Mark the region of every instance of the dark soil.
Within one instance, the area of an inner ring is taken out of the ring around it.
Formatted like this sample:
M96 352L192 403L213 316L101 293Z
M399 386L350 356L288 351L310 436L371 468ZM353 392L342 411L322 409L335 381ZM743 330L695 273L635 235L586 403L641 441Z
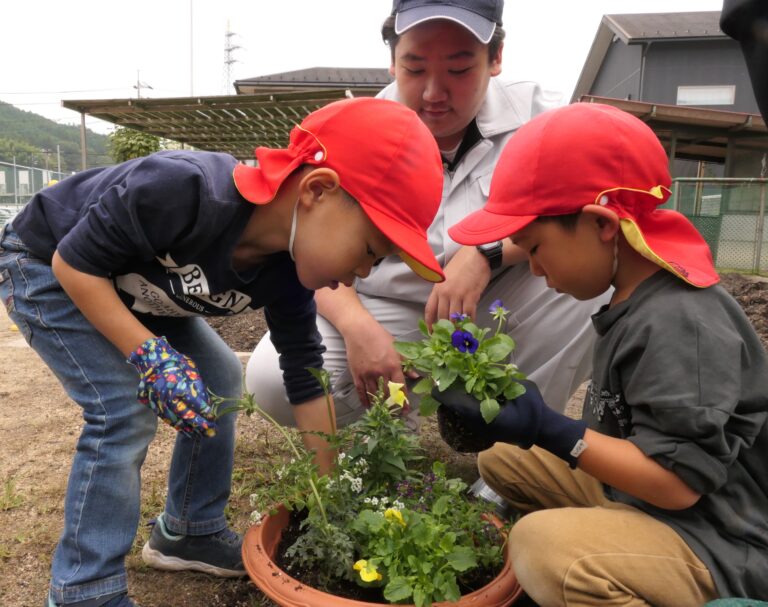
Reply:
M210 317L206 318L209 324L235 352L251 352L262 337L267 331L263 310L257 310L231 316Z
M760 338L764 347L768 350L768 279L760 280L752 279L736 273L721 274L721 284L739 303L747 315Z
M768 279L761 281L735 273L721 274L721 284L729 293L737 299L751 321L761 339L764 346L768 349ZM209 323L233 350L237 352L251 352L267 329L262 310L226 317L213 317L207 319Z
M495 441L491 439L487 432L483 433L476 432L471 428L467 428L464 423L456 412L446 406L440 406L437 410L436 415L440 436L448 445L456 451L462 453L478 453L491 447Z

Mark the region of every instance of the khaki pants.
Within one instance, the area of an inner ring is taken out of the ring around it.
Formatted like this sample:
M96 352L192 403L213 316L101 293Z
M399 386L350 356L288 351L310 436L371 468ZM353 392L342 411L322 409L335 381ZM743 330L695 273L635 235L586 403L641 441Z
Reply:
M656 607L697 607L719 596L708 569L673 529L635 508L607 500L598 481L580 470L572 470L559 458L539 448L526 450L498 442L493 448L479 454L478 467L485 482L524 516L513 526L509 539L509 557L520 584L529 596L541 606L629 606L652 605Z

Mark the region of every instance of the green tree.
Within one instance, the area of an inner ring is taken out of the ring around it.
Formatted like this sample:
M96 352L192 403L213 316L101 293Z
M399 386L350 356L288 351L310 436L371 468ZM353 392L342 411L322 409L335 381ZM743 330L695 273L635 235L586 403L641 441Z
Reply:
M118 163L123 161L148 155L161 149L161 140L158 136L128 128L122 127L118 127L113 133L109 135L109 152L114 161Z
M11 162L15 159L16 163L27 166L41 166L42 153L40 149L23 141L8 139L0 137L0 160L7 162Z

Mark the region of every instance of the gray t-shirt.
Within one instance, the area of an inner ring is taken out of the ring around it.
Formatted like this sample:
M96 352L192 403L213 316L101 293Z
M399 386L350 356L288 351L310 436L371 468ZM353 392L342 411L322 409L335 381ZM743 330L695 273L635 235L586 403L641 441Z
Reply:
M607 498L636 507L674 528L708 567L722 597L768 597L768 383L768 356L740 305L720 286L697 290L662 270L643 282L629 299L592 317L599 336L595 351L593 381L585 401L584 418L592 429L611 436L626 438L664 467L672 471L703 497L693 506L684 510L664 510L605 485Z

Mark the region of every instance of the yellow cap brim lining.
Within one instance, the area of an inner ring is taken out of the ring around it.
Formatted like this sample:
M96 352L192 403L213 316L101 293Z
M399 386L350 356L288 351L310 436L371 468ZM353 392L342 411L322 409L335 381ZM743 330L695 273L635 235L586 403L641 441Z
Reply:
M436 283L444 281L444 277L440 274L428 268L406 253L401 250L398 254L401 259L419 276L427 281Z
M622 231L630 246L647 259L673 274L694 287L701 288L701 285L694 284L672 266L654 252L648 245L640 229L635 222L628 218L620 218L620 224Z

